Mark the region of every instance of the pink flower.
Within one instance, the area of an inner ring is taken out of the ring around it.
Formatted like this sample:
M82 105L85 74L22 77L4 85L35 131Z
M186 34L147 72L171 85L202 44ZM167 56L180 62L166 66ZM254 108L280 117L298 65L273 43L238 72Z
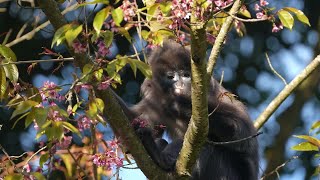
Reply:
M269 4L270 3L265 0L260 0L260 6L264 7L265 6Z
M266 19L267 17L263 12L260 12L256 13L257 20L258 19Z
M87 45L85 44L83 44L78 41L74 42L73 42L72 46L74 49L75 53L85 53L87 50Z
M72 141L72 136L64 136L62 140L58 143L56 144L58 148L59 147L61 149L67 149L71 143Z
M272 30L273 34L274 33L278 32L283 29L283 25L281 24L280 24L277 26L274 22Z
M107 80L102 82L98 85L97 89L99 90L103 90L107 89L110 85L110 83L111 85L110 80Z
M96 154L92 156L93 159L93 163L97 165L97 166L104 167L108 170L111 170L113 166L120 167L123 165L123 158L119 158L115 152L116 151L110 150L108 150L108 151L102 154Z
M102 56L103 57L110 53L109 47L106 47L105 43L101 40L100 41L99 40L97 44L98 50L98 55Z
M78 127L80 131L82 131L86 129L89 129L91 124L93 123L93 120L92 120L86 116L80 116L77 121L78 123Z
M257 4L255 4L254 9L255 11L259 11L260 10L260 6Z
M53 82L46 81L40 89L39 91L43 101L53 100L57 100L60 101L64 100L64 96L62 96L58 93L59 89L57 85Z
M132 18L136 16L137 7L135 3L132 3L128 0L124 0L122 5L119 7L123 10L124 18L125 21L131 21L132 19Z

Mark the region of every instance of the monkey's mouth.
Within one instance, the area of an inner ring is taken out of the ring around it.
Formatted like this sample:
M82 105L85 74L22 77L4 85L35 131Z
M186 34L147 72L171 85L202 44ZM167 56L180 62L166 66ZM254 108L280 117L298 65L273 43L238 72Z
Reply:
M175 94L179 95L183 94L184 90L183 92L184 88L180 87L176 87L174 91Z

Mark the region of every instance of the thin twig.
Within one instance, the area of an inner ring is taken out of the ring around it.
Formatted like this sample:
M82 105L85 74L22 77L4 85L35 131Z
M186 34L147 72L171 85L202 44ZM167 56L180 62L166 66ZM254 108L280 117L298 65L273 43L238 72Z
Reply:
M269 57L267 53L265 53L266 57L266 58L271 69L273 73L279 77L284 83L286 85L288 85L285 79L274 69L272 65Z
M80 172L81 171L84 173L85 177L89 177L87 173L85 171L80 165L77 161L73 154L71 153L70 149L67 149L67 150L69 154L75 162L75 164L80 168Z
M237 143L251 139L256 137L264 133L262 132L258 132L257 134L253 135L243 138L236 140L230 141L220 142L208 141L210 140L206 141L210 144L215 145L221 145L230 144Z
M262 177L261 178L260 180L263 180L267 177L275 173L277 174L278 178L279 179L280 179L279 176L278 172L280 168L284 167L285 165L295 159L297 159L300 157L298 156L293 156L293 157L289 159L282 164L278 166L272 171L266 174Z
M49 25L50 23L50 21L46 21L46 22L40 25L31 31L27 33L19 38L14 40L11 42L6 44L7 47L10 47L19 43L25 40L28 40L32 38L36 32L38 32L42 29ZM75 4L74 4L69 7L68 7L63 11L62 12L63 15L75 9L78 5L76 2Z
M63 58L53 59L37 60L20 61L15 62L11 62L0 64L0 66L4 66L12 64L26 64L35 63L50 62L57 62L70 61L74 61L74 58L72 57L68 58Z
M318 55L315 59L311 61L309 65L298 75L286 86L284 88L273 100L267 107L259 116L255 121L253 125L257 128L255 129L260 129L273 113L288 96L305 80L314 70L320 66L320 55Z
M29 163L29 161L32 161L30 160L43 150L47 148L47 146L45 146L41 148L29 157L25 164L25 165Z

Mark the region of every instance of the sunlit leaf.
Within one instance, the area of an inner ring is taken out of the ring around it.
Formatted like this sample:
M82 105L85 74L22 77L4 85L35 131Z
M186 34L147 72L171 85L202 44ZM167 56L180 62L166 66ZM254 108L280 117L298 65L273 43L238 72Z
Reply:
M319 120L315 122L314 122L311 127L310 130L311 131L315 130L313 129L318 129L320 126L320 120Z
M5 176L4 180L23 180L24 179L22 174L14 173L15 174L10 174L6 176Z
M49 159L50 155L48 153L44 153L46 154L41 155L39 162L40 167L42 168L44 163Z
M71 177L74 175L72 173L75 167L74 165L74 161L70 155L68 154L61 154L60 156L66 166L68 176Z
M130 43L132 40L132 39L129 33L125 28L119 27L118 30L121 35L123 35Z
M136 60L136 63L134 63L138 66L137 67L143 74L146 78L151 79L152 77L152 73L151 69L149 65L141 61Z
M107 31L101 33L102 38L103 36L104 42L106 47L109 47L112 43L114 35L111 31L107 30Z
M159 6L159 4L157 3L155 4L153 4L149 9L148 7L147 13L148 15L146 17L149 22L152 18L153 18L155 13L157 10Z
M112 17L114 21L117 26L120 26L120 24L122 21L124 17L123 15L123 11L122 9L118 7L119 8L115 8L117 9L112 10L111 15L112 13Z
M168 1L166 2L161 2L160 5L161 12L165 15L167 15L171 12L172 2Z
M75 25L65 33L65 37L67 42L69 46L71 46L73 42L82 31L82 25Z
M95 98L94 101L96 104L99 111L99 112L103 112L104 108L104 104L103 100L99 98Z
M42 173L36 172L31 172L32 175L38 180L44 180L47 179L43 176L45 175L40 174Z
M93 26L98 35L99 35L101 29L104 22L108 16L109 14L110 8L109 6L99 11L96 15L93 22Z
M0 66L0 98L1 100L4 96L6 92L7 87L6 78L5 72L3 67Z
M89 108L88 109L87 113L90 118L94 118L97 114L98 113L98 109L96 103L94 101L90 101L88 105Z
M17 83L19 76L19 72L17 66L14 64L7 64L9 65L5 65L3 66L5 73L6 77L13 83ZM12 61L8 60L5 60L2 62L6 63L10 63Z
M247 18L251 18L251 16L250 12L246 9L240 8L239 14Z
M314 137L306 135L294 135L294 137L301 139L307 140L309 142L318 147L320 147L320 141Z
M282 9L278 11L278 15L281 22L284 27L286 27L291 30L294 24L294 19L291 14L287 11L283 9Z
M309 20L302 11L295 8L289 7L285 7L287 8L282 8L286 10L294 13L299 21L303 23L309 25L307 26L311 26Z
M25 121L25 127L28 127L33 121L34 120L35 120L39 127L43 126L46 121L48 113L48 108L44 108L32 107L32 108Z
M31 100L28 100L21 102L16 108L12 114L10 119L11 119L17 116L18 115L19 115L28 111L32 108L30 107L33 107L39 104L40 103Z
M318 147L314 145L309 142L303 142L299 144L292 147L291 148L292 150L299 151L319 151L319 148Z
M66 39L65 34L70 28L71 28L72 24L67 24L63 26L58 29L55 33L53 38L51 47L53 47L54 45L58 45L57 46L61 44Z
M4 58L13 61L11 62L16 62L17 60L15 53L8 47L4 46L5 45L0 45L0 55L4 57Z
M62 123L63 127L78 135L80 138L81 136L80 131L75 127L71 124L67 122L63 121Z
M92 4L96 4L100 3L105 4L109 4L109 1L107 0L94 0L92 1L79 4L79 7Z

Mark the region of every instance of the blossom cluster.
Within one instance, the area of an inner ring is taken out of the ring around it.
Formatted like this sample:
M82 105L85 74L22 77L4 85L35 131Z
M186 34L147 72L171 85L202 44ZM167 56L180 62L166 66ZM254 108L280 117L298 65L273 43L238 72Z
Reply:
M106 47L105 43L103 42L105 41L100 40L99 39L97 43L98 51L96 54L96 56L104 57L109 54L110 54L110 50L109 48L111 47Z
M77 53L85 53L87 50L87 45L78 41L74 41L76 42L73 42L72 46L76 54Z
M53 82L46 81L40 89L39 91L43 101L44 102L50 101L50 105L55 105L55 103L51 101L53 100L57 100L60 101L64 100L64 96L61 96L58 92L58 86Z
M81 116L80 115L77 121L78 123L78 127L80 131L82 131L86 129L89 129L92 123L94 123L94 120L93 120L88 117L84 115Z
M123 10L124 18L125 21L131 21L136 15L137 10L137 6L135 2L131 2L128 0L124 0L121 6L119 7Z
M111 170L114 167L118 167L116 168L122 167L123 163L123 158L121 158L117 155L116 150L117 149L113 148L109 150L108 149L105 153L101 153L95 154L92 156L93 160L93 163L97 165L98 166L106 168L107 170Z

